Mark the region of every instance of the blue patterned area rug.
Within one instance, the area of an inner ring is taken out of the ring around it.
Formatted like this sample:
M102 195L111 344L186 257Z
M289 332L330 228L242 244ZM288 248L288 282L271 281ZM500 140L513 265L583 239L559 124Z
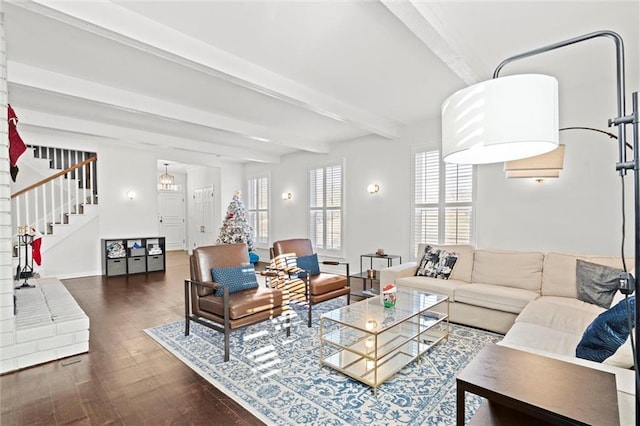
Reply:
M328 367L319 367L319 314L344 305L344 300L333 300L314 306L313 327L306 327L306 310L294 309L291 337L287 337L278 320L268 321L231 332L231 360L223 363L223 334L192 322L190 336L184 336L184 320L144 330L149 335L196 372L267 424L284 425L455 425L456 407L455 376L486 344L501 341L501 335L458 325L451 324L449 340L441 342L420 358L420 362L409 364L389 380L378 387L375 396L371 387L354 380ZM479 397L467 393L466 411L467 422L482 401Z

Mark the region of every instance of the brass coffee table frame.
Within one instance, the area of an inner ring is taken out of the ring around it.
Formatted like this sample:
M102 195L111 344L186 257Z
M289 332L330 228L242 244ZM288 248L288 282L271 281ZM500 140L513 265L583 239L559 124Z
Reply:
M397 304L392 308L384 308L381 296L372 297L321 315L320 320L320 366L325 365L372 387L375 395L377 387L411 362L416 361L432 347L444 339L448 339L449 329L449 305L447 296L411 290L397 290Z

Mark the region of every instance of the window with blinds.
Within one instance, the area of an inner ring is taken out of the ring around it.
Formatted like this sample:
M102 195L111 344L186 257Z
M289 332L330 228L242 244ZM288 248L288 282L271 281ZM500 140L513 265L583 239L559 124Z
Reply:
M473 190L473 167L469 165L461 165L440 162L440 151L423 151L415 153L414 172L414 228L413 232L414 240L414 254L419 243L448 244L470 244L472 240Z
M261 176L248 179L248 189L247 212L249 224L253 227L254 233L254 245L259 248L267 249L269 246L269 213L268 209L269 191L269 180L267 176Z
M317 253L338 254L342 251L342 192L342 166L337 165L309 170L309 237Z

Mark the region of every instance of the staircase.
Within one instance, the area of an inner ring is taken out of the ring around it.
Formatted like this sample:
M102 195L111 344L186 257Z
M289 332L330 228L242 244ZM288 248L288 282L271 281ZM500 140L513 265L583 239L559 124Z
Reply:
M71 235L97 216L97 157L95 153L75 150L38 146L29 146L29 150L23 155L18 163L20 169L16 181L12 186L12 221L14 229L25 227L43 238L42 252L49 250ZM14 257L18 255L18 241L14 235ZM19 265L16 257L14 266Z

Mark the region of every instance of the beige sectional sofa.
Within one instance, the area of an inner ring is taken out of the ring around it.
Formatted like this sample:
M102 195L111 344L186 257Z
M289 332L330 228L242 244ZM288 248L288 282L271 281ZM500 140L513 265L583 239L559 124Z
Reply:
M620 268L622 263L619 257L582 255L552 252L548 253L478 249L467 245L437 247L457 254L458 258L448 280L437 278L414 276L418 266L416 262L410 262L380 270L380 284L395 283L399 288L407 287L446 295L450 297L449 312L451 321L500 333L506 335L499 344L611 372L616 375L621 424L633 424L635 416L634 396L635 392L635 380L630 346L624 345L614 355L601 364L575 357L575 350L586 328L605 308L579 300L576 281L576 260L580 259L599 264ZM418 260L422 257L425 245L420 245L418 249ZM627 268L634 268L630 258L627 262ZM612 305L622 298L618 292Z

